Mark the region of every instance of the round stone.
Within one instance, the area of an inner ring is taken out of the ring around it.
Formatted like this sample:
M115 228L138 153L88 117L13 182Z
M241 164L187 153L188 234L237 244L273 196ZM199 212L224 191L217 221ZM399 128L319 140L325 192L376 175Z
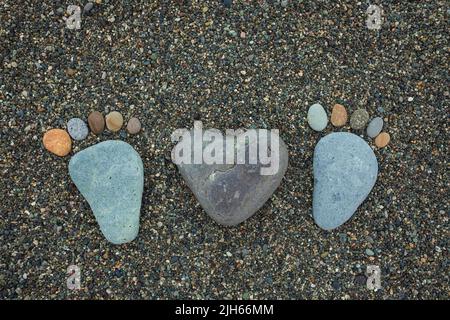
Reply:
M327 126L328 120L327 115L322 105L318 104L313 104L309 109L308 111L307 118L308 123L313 130L318 131L322 131Z
M105 125L105 121L103 116L100 112L96 111L93 112L92 111L88 117L88 123L91 130L94 134L99 134L103 132Z
M136 134L140 132L141 128L141 124L139 120L135 116L128 121L127 128L128 133L132 134Z
M59 129L51 129L44 134L43 139L43 144L45 148L49 151L54 154L62 157L68 155L71 150L72 143L69 134L65 130Z
M123 123L123 119L122 115L118 112L116 111L112 111L114 112L110 112L106 117L106 125L109 130L113 132L115 132L119 131L122 127Z
M335 104L332 110L331 118L331 122L334 126L339 127L343 126L347 123L348 117L347 112L344 106L340 104Z
M376 137L375 141L375 145L380 148L382 148L388 145L390 141L390 136L388 133L384 132L382 132Z
M370 122L367 128L367 135L372 138L375 138L381 131L383 127L383 119L380 117L376 117Z
M82 140L86 138L88 134L88 128L85 122L82 120L78 118L73 118L68 121L67 125L67 129L70 136L75 140Z
M351 128L358 130L363 128L367 123L369 119L369 115L367 111L364 109L357 109L352 115L350 119L350 124Z

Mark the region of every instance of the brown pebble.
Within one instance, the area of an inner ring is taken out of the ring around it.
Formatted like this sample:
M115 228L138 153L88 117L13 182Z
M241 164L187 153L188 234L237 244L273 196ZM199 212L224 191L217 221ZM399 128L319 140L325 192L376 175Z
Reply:
M390 137L389 133L383 132L376 137L375 141L375 145L380 148L382 148L388 145L390 141Z
M335 104L333 107L331 117L331 122L334 126L339 127L343 126L347 123L348 117L347 112L344 106L340 104Z
M140 132L141 128L141 124L139 120L135 116L128 121L127 127L127 131L131 134L136 134Z
M113 132L117 132L118 131L122 128L123 124L123 119L122 115L118 112L116 111L112 111L114 112L110 112L106 117L106 125L109 130Z
M72 68L68 68L67 70L66 68L66 74L71 77L75 75L77 72L77 70Z
M96 111L89 113L88 119L88 123L91 130L94 134L98 134L102 133L105 127L105 121L103 116L100 112Z
M65 130L59 129L51 129L44 134L43 141L44 147L49 151L57 155L62 157L67 155L71 151L72 143L71 139L69 135Z

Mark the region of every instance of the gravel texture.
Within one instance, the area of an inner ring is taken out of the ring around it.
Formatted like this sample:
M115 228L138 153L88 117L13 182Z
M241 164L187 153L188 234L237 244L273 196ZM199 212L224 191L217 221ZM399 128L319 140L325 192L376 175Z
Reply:
M448 246L449 225L447 156L448 142L449 64L448 3L444 1L383 1L385 22L380 30L368 30L365 24L368 2L290 1L285 7L271 1L233 2L229 9L218 1L98 1L83 19L81 30L68 30L62 18L67 4L78 4L82 9L88 1L5 1L0 3L0 109L0 216L0 298L17 299L29 298L110 299L228 298L449 299ZM209 128L278 128L288 147L290 164L283 182L259 213L235 228L220 227L202 210L170 159L170 135L175 128L192 127L194 119L200 119ZM127 135L125 127L117 133L106 132L74 143L73 153L107 139L121 139L131 144L140 153L146 170L139 237L128 245L114 246L104 239L88 206L68 176L68 158L58 158L42 148L42 133L51 128L63 128L70 117L86 118L93 109L103 112L120 111L126 121L134 115L141 120L143 131L137 135ZM382 116L392 141L386 148L374 150L380 165L376 185L353 219L335 231L325 232L316 226L311 216L313 184L312 161L314 146L321 137L333 131L350 131L348 124L339 129L330 125L320 134L310 129L305 118L309 105L319 102L329 111L336 102L345 106L350 116L357 108L365 108L371 117ZM380 266L382 289L375 292L367 289L365 272L368 265ZM66 269L73 263L81 268L81 291L69 291L66 286Z

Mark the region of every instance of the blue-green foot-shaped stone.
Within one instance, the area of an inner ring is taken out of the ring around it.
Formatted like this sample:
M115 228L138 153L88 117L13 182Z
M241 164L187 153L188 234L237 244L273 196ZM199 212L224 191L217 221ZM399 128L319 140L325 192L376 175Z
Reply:
M372 189L376 181L378 172L378 163L375 155L370 147L363 139L352 133L339 132L337 133L332 133L322 138L315 147L313 168L314 174L313 213L314 219L318 226L326 230L331 230L340 226L350 219L360 205L368 195Z
M139 220L144 178L143 165L141 158L131 145L122 141L110 140L97 144L79 152L71 158L69 165L69 174L76 186L88 202L100 227L101 231L108 241L114 244L120 244L130 242L137 236L139 228Z

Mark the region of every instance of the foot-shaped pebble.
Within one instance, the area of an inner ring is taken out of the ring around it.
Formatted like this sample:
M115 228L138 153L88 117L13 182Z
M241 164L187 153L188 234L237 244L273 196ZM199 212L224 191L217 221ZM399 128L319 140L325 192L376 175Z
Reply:
M344 132L337 132L328 135L321 139L315 147L313 168L314 172L313 215L316 223L322 228L326 230L331 230L337 228L351 218L359 206L365 199L372 189L377 179L378 167L378 163L374 153L367 143L361 138L355 134Z
M79 152L72 157L69 164L69 174L78 189L88 202L99 225L102 232L106 239L114 244L120 244L130 242L137 236L139 228L139 220L144 178L143 165L141 158L131 145L125 142L117 140L109 140L97 144Z

